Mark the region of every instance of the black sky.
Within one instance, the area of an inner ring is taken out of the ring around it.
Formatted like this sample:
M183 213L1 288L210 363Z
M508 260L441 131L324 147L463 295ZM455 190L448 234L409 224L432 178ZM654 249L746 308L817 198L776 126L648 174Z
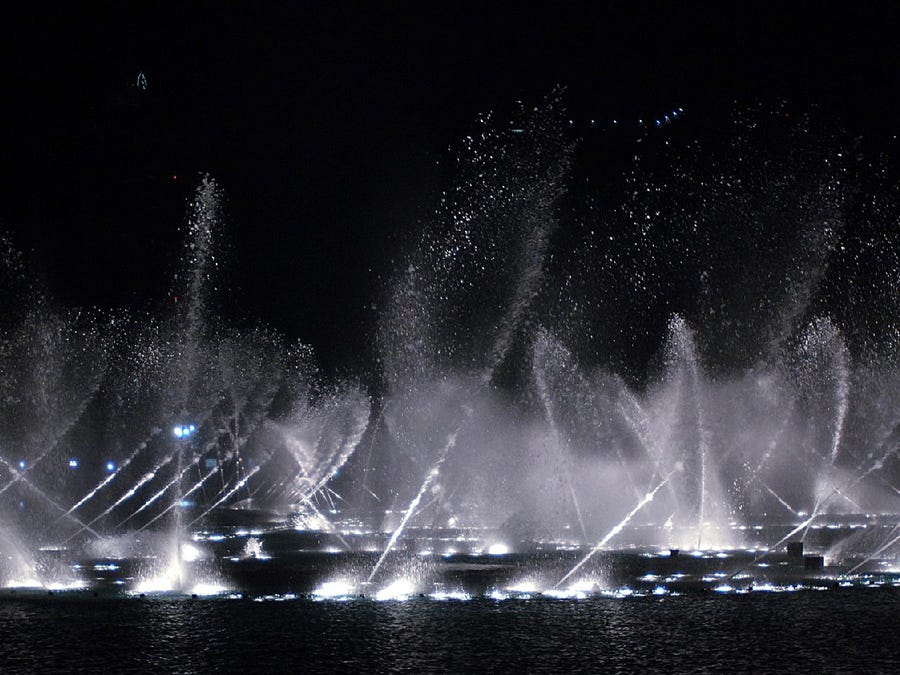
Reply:
M369 343L372 303L377 303L408 238L434 206L445 175L441 162L480 111L508 108L515 99L537 100L558 84L564 86L573 119L637 118L681 105L698 119L740 101L773 101L783 96L801 105L814 103L853 131L887 138L900 123L895 102L900 76L896 5L871 3L824 9L820 3L738 3L727 10L708 3L549 3L541 6L378 3L315 6L311 3L130 3L3 9L0 72L3 99L0 144L3 192L0 221L57 298L67 305L141 308L164 302L176 262L186 202L202 171L217 177L228 195L229 262L235 315L271 324L313 345L328 368L348 362ZM133 86L140 71L149 81L144 93Z

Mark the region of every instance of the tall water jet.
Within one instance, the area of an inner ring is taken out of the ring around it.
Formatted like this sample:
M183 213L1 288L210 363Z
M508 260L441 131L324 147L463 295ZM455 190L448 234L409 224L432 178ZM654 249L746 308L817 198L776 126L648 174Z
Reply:
M481 118L478 133L466 137L458 161L460 181L444 198L431 230L427 230L413 260L395 289L388 315L380 335L389 386L393 391L414 389L435 378L441 377L448 367L478 373L474 388L464 399L448 434L439 442L425 476L369 577L371 582L403 532L427 490L434 483L473 410L467 400L490 384L497 369L503 364L534 297L540 289L548 240L556 221L556 203L561 194L573 146L564 136L559 100L550 100L541 108L519 113L521 134L496 130L489 115ZM491 297L492 285L499 297Z
M830 435L822 448L818 451L829 464L834 465L838 458L849 401L849 356L844 342L838 330L828 318L818 318L805 330L800 339L798 375L807 387L814 387L812 394L823 400L823 416L815 421Z
M670 410L666 415L668 428L662 432L671 437L663 446L669 448L670 462L683 464L685 468L680 489L682 504L687 504L691 512L679 514L679 518L693 520L697 548L701 547L710 511L720 509L722 502L719 496L710 454L710 437L706 422L705 399L693 334L681 316L675 316L670 321L665 352L666 363L663 378L655 393L656 401ZM715 512L714 517L718 518L722 515ZM709 504L714 498L714 505Z
M173 413L190 415L197 413L189 409L191 390L198 376L199 342L206 335L206 316L210 290L210 276L217 264L214 246L220 223L222 194L215 180L206 174L196 190L187 224L187 238L184 264L186 280L181 281L184 289L178 319L182 333L178 342L178 371L181 376L175 400L177 407ZM185 447L195 429L190 418L175 421L175 434L176 474L179 478L176 500L179 505L183 498L180 479L183 471ZM178 571L178 588L183 586L182 544L184 537L181 508L176 507L173 534L175 567Z
M550 358L547 354L552 347L560 349L558 345L553 344L546 331L541 330L536 337L534 347L534 371L537 390L544 407L551 432L551 441L556 450L558 463L561 468L564 482L571 499L572 505L578 521L583 542L587 540L587 532L576 492L572 482L572 471L563 446L563 441L555 418L552 397L544 368L546 360ZM563 356L556 359L560 361L567 359Z

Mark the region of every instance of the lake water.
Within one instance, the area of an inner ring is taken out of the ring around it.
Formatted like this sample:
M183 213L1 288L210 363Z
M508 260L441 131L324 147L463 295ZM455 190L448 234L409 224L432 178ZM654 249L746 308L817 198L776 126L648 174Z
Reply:
M579 600L541 598L496 600L485 596L463 601L414 598L407 601L280 599L90 598L26 596L0 599L0 669L3 673L76 671L85 672L354 672L663 671L777 671L781 672L838 671L898 672L900 665L900 587L882 587L723 595L706 591L675 596L616 598L594 596Z

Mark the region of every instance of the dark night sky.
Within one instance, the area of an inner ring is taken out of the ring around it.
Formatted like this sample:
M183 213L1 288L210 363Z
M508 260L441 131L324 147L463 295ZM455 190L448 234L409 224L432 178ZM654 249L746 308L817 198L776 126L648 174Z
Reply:
M70 305L151 307L165 300L177 256L186 203L201 171L217 177L228 195L230 278L236 290L235 315L272 324L314 346L327 366L334 367L367 346L371 333L370 303L377 302L407 238L433 208L444 177L440 162L480 111L508 108L517 97L536 101L556 84L565 85L571 114L575 119L644 116L679 105L699 115L729 107L734 99L770 101L783 96L840 117L849 129L885 137L899 121L894 100L900 80L897 9L888 4L825 11L816 3L741 3L727 10L686 3L566 3L526 9L513 4L484 8L445 3L435 12L416 4L385 3L314 8L304 3L172 3L121 3L83 8L3 9L0 78L4 97L0 142L3 193L0 220L56 297ZM141 70L149 79L146 93L132 87Z

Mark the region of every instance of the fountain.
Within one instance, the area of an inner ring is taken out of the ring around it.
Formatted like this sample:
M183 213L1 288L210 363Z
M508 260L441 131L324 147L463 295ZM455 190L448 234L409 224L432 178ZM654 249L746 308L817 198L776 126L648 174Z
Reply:
M4 240L4 283L26 308L5 315L0 340L0 551L0 583L46 589L80 586L144 593L234 588L339 598L361 593L385 600L425 593L439 597L581 596L594 592L666 592L680 585L735 589L750 572L777 586L809 572L780 549L801 540L839 573L882 570L897 560L900 487L897 242L867 225L879 213L851 208L846 167L820 161L825 150L788 131L787 154L754 145L754 127L741 121L728 153L697 158L690 144L666 160L675 168L634 166L621 202L605 211L576 205L584 190L569 190L580 164L557 93L541 106L520 108L509 127L485 115L454 157L457 174L407 262L398 268L376 330L379 370L358 381L328 381L316 368L313 350L266 326L238 330L216 313L222 192L215 180L203 176L189 207L182 263L173 282L172 300L160 315L61 309L32 286L12 246ZM871 318L850 313L842 302L845 283L854 297L868 283ZM849 248L879 260L879 268L865 275L843 254ZM762 125L790 124L759 113ZM654 138L640 131L652 154Z
M2 463L6 473L2 489L5 552L14 565L1 567L6 582L38 578L37 570L66 568L48 559L76 559L123 558L141 560L131 586L186 592L197 579L189 579L187 544L213 515L220 520L261 505L265 511L291 511L278 522L316 514L325 487L352 454L367 424L369 400L358 386L319 384L308 346L289 343L269 328L240 331L223 324L212 309L221 190L213 179L204 177L190 206L184 259L173 290L175 312L161 318L59 311L35 291L27 315L4 331L5 418ZM23 271L6 269L15 278Z

